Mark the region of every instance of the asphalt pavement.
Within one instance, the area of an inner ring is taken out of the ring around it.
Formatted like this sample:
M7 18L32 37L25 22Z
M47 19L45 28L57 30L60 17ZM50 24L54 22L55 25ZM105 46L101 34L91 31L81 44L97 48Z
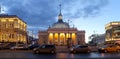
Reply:
M28 51L24 50L18 50L14 51L8 50L0 50L0 59L6 58L4 59L8 58L7 59L11 58L11 59L15 58L19 59L17 58L22 59L34 59L32 58L37 59L120 59L120 53L100 53L96 52L88 53L79 53L75 54L69 53L63 53L49 54L35 54L31 51L33 50L26 50Z

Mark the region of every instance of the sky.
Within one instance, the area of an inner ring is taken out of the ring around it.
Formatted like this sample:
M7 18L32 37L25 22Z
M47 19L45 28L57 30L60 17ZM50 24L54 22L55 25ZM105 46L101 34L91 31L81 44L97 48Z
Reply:
M19 17L28 24L27 29L27 30L32 31L33 29L34 34L37 34L38 32L38 30L45 30L51 25L56 22L57 22L58 18L57 19L59 12L59 7L60 1L61 1L62 7L61 6L63 17L63 21L67 22L69 18L70 22L71 20L70 24L71 28L74 24L78 30L85 30L86 32L85 37L87 42L89 41L88 37L93 34L95 33L98 34L104 34L105 32L105 25L110 22L115 21L120 21L120 0L5 0L0 0L0 4L2 8L2 13L3 13L11 15L17 15Z

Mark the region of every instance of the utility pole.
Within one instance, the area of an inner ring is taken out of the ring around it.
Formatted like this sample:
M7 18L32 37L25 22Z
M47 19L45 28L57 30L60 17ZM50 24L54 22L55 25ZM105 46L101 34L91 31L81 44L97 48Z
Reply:
M69 28L70 26L68 26L68 39L69 37ZM70 21L68 18L68 25L69 25L69 21Z
M19 25L17 20L17 35L16 33L17 37L16 42L16 46L18 46L18 42L19 36Z
M0 5L0 13L1 15L2 8L1 7L1 3Z
M27 31L27 40L26 44L28 47L29 41L29 31Z
M33 31L32 29L32 44L34 44L34 40Z

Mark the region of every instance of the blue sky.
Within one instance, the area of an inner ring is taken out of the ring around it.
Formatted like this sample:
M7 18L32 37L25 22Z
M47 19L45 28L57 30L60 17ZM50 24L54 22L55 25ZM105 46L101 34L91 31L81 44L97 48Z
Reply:
M78 29L79 30L85 30L86 32L86 43L88 40L88 36L89 36L94 33L94 31L99 34L101 34L105 33L105 29L104 29L106 24L113 21L119 21L120 19L120 4L120 0L61 0L62 8L63 20L67 22L68 18L69 19L73 22L70 23L71 27L74 24ZM33 30L36 34L38 31L39 30L43 30L47 29L49 25L51 25L57 21L57 17L59 13L59 0L0 0L0 3L5 12L2 13L6 13L10 15L17 15L26 22L27 22L28 26L28 30Z

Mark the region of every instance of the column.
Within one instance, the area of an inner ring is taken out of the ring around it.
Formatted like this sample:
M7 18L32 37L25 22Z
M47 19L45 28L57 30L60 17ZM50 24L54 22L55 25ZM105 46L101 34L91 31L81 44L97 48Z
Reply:
M72 33L68 33L70 34L70 44L72 45L73 44Z
M53 33L52 45L53 44L55 44L55 38L54 40L55 36L55 33Z
M77 39L76 38L77 36L75 32L75 42L74 42L76 46L77 43Z
M49 41L50 43L49 39L50 41L49 36L50 33L48 33L47 36L47 44L50 44ZM42 42L43 45L44 43L44 41L42 37L42 40L40 39Z
M60 33L58 33L58 45L60 45Z
M65 36L65 33L64 33L63 38L64 46L66 42Z
M67 42L66 36L66 33L64 33L65 37L65 46Z
M62 40L63 46L65 42L63 41L65 41L64 34L63 32L62 34L61 38L62 36Z
M66 44L67 46L67 41L68 37L67 39L67 33L65 33L65 35Z
M50 38L51 36L50 40L50 44L53 44L53 33L51 33L51 34Z
M75 32L75 44L76 46L78 41L77 38L77 34Z

